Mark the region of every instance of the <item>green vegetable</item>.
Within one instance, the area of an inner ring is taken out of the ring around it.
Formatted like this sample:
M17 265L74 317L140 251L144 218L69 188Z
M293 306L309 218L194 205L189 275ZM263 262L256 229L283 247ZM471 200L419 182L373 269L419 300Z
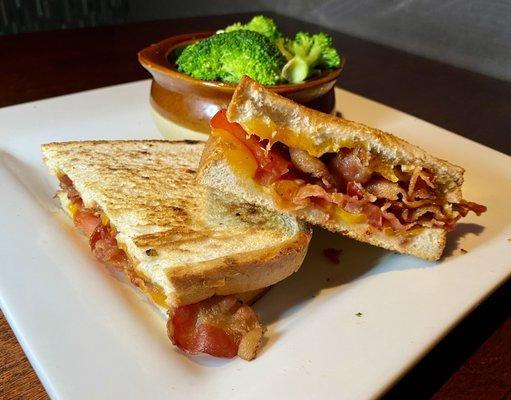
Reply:
M225 28L224 31L228 32L240 30L248 30L257 32L267 37L273 41L277 40L281 35L274 21L270 18L260 15L259 15L252 18L247 24L243 24L239 22L237 22Z
M339 68L341 61L340 56L333 46L331 37L324 33L320 33L312 35L304 32L297 33L294 39L283 37L272 19L261 15L253 17L247 24L236 22L208 38L190 45L174 55L178 70L198 79L220 81L230 83L238 83L243 75L247 75L264 85L273 85L280 82L300 83L320 73L321 69Z
M340 65L340 57L337 51L332 45L332 38L324 32L312 35L304 32L298 32L293 40L289 38L282 37L278 39L276 43L279 49L288 61L281 72L284 79L291 83L298 83L303 81L317 73L323 68L338 68Z
M241 29L228 32L215 34L210 37L187 46L176 59L178 70L198 79L231 83L238 83L245 74L264 85L272 85L281 81L281 72L286 60L272 41L262 34L253 31Z

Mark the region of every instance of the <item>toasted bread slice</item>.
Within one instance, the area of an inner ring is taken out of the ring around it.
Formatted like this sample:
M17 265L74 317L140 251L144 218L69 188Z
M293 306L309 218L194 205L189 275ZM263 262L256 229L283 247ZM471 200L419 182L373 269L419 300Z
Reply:
M431 260L439 259L445 246L447 231L453 227L457 220L471 210L479 214L485 210L484 206L462 200L463 168L432 156L421 149L391 134L354 122L312 110L270 91L249 78L244 77L237 88L225 114L218 113L212 121L212 134L208 141L199 168L198 181L202 184L237 196L247 202L279 212L286 212L308 222L370 244ZM279 164L287 167L278 178Z
M301 148L317 158L326 153L337 153L341 148L361 146L382 158L383 161L391 165L418 166L426 168L435 174L437 183L449 202L461 201L461 186L463 182L464 169L460 167L430 155L422 149L409 143L402 139L391 134L368 126L314 110L306 107L266 89L245 75L239 84L227 109L227 116L229 121L238 123L249 133L274 142L279 141L290 147Z
M311 229L291 216L278 214L220 195L195 184L196 169L204 147L204 143L192 141L174 142L153 140L127 141L92 141L43 144L44 161L55 176L67 175L82 198L85 207L99 210L105 215L116 232L117 243L126 252L136 279L157 287L164 294L166 306L173 307L194 303L215 295L235 294L265 288L287 277L299 268L305 256L311 235Z
M217 190L236 196L243 201L278 212L290 212L295 216L312 224L321 226L333 232L337 232L354 239L384 248L430 260L436 260L441 256L446 242L446 233L445 229L429 228L423 229L420 233L411 236L393 235L373 229L366 223L351 224L340 220L332 220L324 222L320 215L313 209L308 208L292 211L283 208L269 190L259 184L250 176L242 173L224 156L223 147L221 143L221 138L212 136L207 142L198 175L199 182Z

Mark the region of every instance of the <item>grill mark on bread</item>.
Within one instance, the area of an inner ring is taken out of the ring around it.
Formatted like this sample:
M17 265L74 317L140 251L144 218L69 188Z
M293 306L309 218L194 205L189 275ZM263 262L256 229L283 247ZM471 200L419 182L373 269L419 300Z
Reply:
M42 145L45 162L55 175L66 174L73 180L85 203L102 208L119 232L118 241L127 251L137 270L164 287L170 304L175 305L189 304L217 294L224 295L252 290L271 285L295 272L303 260L311 233L309 228L292 218L260 209L251 213L243 206L233 207L240 202L225 196L215 196L206 188L195 184L196 170L204 146L203 142L180 142L138 140L134 141L92 141L57 143ZM282 247L295 249L288 259L273 260L273 251ZM222 259L227 255L240 260L231 272ZM218 275L229 277L222 286L209 287L208 282L216 280ZM192 232L189 239L184 238L189 228L199 232ZM257 261L257 270L251 267ZM148 151L146 156L139 151ZM246 259L249 252L252 258Z
M308 142L313 143L315 148L324 148L328 152L336 152L342 147L345 140L352 141L354 146L361 145L388 164L397 165L413 165L425 167L437 176L437 182L452 203L461 200L460 188L463 183L463 177L464 169L441 159L431 156L422 149L409 143L402 139L389 133L365 125L357 122L347 120L307 108L266 89L248 77L244 77L240 82L227 109L228 121L240 123L248 132L247 125L254 121L271 121L277 126L291 132L292 138L299 144Z

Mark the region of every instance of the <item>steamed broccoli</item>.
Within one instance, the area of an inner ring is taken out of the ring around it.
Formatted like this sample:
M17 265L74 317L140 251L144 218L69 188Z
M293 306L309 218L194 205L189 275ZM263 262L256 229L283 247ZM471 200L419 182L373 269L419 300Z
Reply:
M273 85L281 80L281 72L286 60L272 41L262 34L247 30L236 30L229 32L216 34L188 46L183 50L176 60L178 70L198 79L204 80L219 81L230 83L238 83L244 74L264 85Z
M228 32L240 30L248 30L257 32L265 36L274 41L280 37L281 35L274 21L270 18L260 15L259 15L252 18L247 24L243 24L239 22L237 22L225 28L223 32Z
M336 68L340 66L340 57L337 51L332 45L332 40L330 36L323 32L313 35L303 32L298 32L295 36L294 40L283 37L278 39L276 43L279 49L288 61L281 72L284 79L291 83L297 83L302 82L316 73L323 68Z

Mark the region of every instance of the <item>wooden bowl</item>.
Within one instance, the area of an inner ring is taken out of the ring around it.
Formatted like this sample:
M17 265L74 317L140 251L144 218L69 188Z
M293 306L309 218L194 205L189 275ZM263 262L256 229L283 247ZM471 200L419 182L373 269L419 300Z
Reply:
M196 79L177 71L176 65L170 57L173 51L190 43L210 36L215 32L198 32L173 36L146 48L138 53L138 61L152 74L153 78L151 87L150 100L160 130L166 129L162 124L176 125L198 132L209 133L209 122L211 118L219 109L227 107L237 85L211 81L204 81ZM338 69L326 70L318 77L299 84L286 84L266 86L275 92L315 109L328 113L332 111L335 105L334 85L341 72L343 65Z

